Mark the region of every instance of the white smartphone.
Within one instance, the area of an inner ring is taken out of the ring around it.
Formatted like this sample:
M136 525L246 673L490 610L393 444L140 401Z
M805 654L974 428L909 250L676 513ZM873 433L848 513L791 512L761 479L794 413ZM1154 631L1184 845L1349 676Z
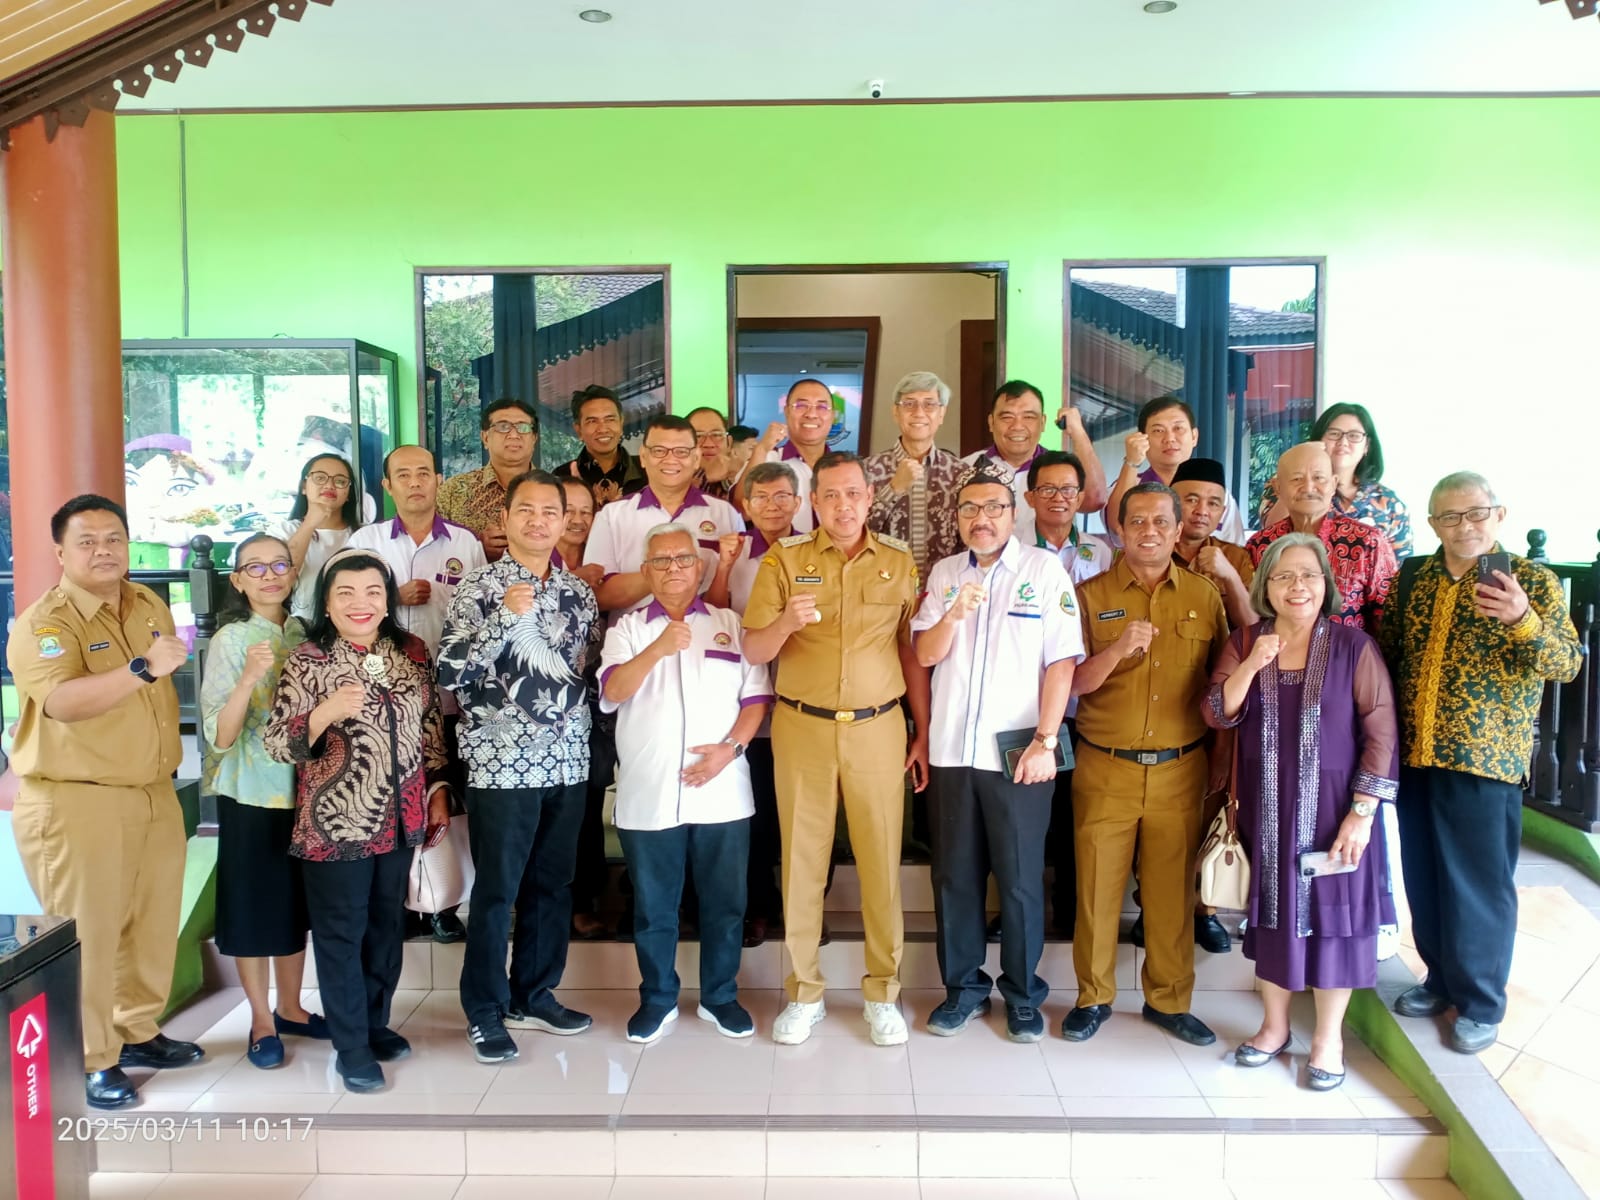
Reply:
M1356 865L1346 862L1342 856L1336 860L1331 860L1328 851L1308 851L1300 854L1298 860L1301 878L1351 873L1357 869Z

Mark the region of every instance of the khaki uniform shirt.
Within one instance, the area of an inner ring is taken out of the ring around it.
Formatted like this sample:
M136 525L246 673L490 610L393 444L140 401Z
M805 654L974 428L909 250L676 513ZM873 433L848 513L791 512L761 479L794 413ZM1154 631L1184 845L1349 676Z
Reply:
M145 655L158 631L162 637L176 637L171 611L151 589L123 580L120 615L98 598L64 579L18 616L9 641L7 659L17 687L20 710L12 752L12 768L20 777L122 787L141 787L170 779L181 763L178 697L170 675L148 684L100 716L69 723L50 719L43 708L57 685L88 675L127 671L130 660Z
M1248 589L1254 579L1255 567L1249 554L1243 546L1223 540L1212 534L1196 551L1194 557L1198 557L1198 553L1207 547L1215 547L1238 574L1244 586ZM1183 548L1181 541L1173 553L1173 563L1192 570L1193 557L1186 561L1182 556Z
M1110 647L1133 619L1150 621L1158 630L1148 650L1119 662L1099 688L1078 698L1077 730L1090 743L1113 749L1159 750L1183 747L1206 735L1200 702L1209 682L1210 665L1230 634L1220 592L1210 581L1175 564L1153 591L1148 591L1135 578L1125 559L1120 557L1110 570L1079 585L1078 594L1086 650L1090 657Z
M911 620L916 610L919 584L914 561L905 543L868 531L864 548L851 560L820 530L782 539L762 557L744 614L745 629L762 629L776 620L793 594L814 594L822 620L789 636L776 660L778 694L807 704L835 710L879 707L906 693L898 647L911 645Z

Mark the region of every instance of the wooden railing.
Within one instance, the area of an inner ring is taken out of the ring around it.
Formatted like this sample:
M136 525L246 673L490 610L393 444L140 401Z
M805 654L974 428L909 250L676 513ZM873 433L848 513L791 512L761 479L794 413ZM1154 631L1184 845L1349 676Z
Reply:
M1550 563L1545 556L1546 534L1537 528L1528 535L1528 557L1547 566L1563 581L1572 618L1585 656L1578 677L1566 684L1547 684L1536 725L1532 763L1524 802L1526 807L1556 818L1590 833L1600 833L1600 672L1594 667L1600 652L1600 627L1597 623L1597 611L1600 607L1600 555L1591 563Z

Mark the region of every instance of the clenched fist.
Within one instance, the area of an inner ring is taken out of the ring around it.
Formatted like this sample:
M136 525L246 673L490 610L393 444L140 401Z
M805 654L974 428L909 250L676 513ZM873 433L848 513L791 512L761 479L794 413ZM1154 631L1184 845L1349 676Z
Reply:
M819 623L822 615L817 610L816 597L809 593L797 593L790 597L784 609L784 616L792 632L797 632L809 625Z
M159 678L169 676L178 670L188 658L188 650L182 639L175 636L163 636L158 632L154 641L145 656L149 673Z
M1154 625L1147 621L1134 620L1129 622L1115 644L1120 649L1120 658L1125 659L1146 651L1159 631Z
M654 647L660 656L664 658L688 649L692 639L690 628L685 621L669 620L665 628L653 643Z
M238 686L247 691L253 689L268 673L274 665L275 657L272 646L266 641L254 643L246 650L244 662Z
M534 600L534 592L532 586L527 583L517 583L508 587L502 598L503 606L515 615L520 616L525 614L531 610Z
M428 580L411 580L398 589L398 598L400 603L405 606L417 606L427 604L431 595L431 585Z
M1148 436L1142 433L1134 432L1126 436L1125 443L1125 463L1132 465L1142 464L1148 462L1149 440Z
M1268 633L1257 637L1243 665L1251 671L1258 672L1275 659L1281 650L1281 639L1279 635Z
M910 491L916 482L924 477L924 468L922 463L910 458L904 458L900 464L890 481L890 487L895 493L903 495Z
M721 535L718 546L718 570L725 570L731 568L740 558L742 552L743 538L739 533L729 533Z
M317 706L325 717L329 726L341 720L353 719L361 714L365 697L365 690L361 684L352 682L341 685L326 699Z
M962 584L946 614L956 621L963 620L972 615L987 599L987 590L981 585L970 581Z
M1220 583L1238 579L1238 572L1219 548L1207 545L1199 551L1194 561L1194 566L1197 571Z

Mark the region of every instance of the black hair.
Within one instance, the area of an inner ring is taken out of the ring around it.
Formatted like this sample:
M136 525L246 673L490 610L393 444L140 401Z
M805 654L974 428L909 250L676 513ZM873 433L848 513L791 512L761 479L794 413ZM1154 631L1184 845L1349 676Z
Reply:
M1137 495L1163 495L1168 497L1172 506L1175 524L1181 525L1183 520L1182 502L1175 490L1165 484L1153 480L1137 484L1123 493L1119 501L1118 524L1125 524L1129 499Z
M392 572L384 561L374 554L363 551L334 556L325 564L320 574L308 639L324 650L331 649L339 635L327 611L327 596L333 582L339 574L372 569L378 570L385 583L386 612L378 627L377 639L388 638L398 644L407 636L397 622L395 615L400 607L397 587Z
M687 433L692 437L697 436L692 424L684 417L668 413L657 413L648 419L643 436L647 438L650 432L658 429L666 431Z
M97 494L82 494L71 499L56 510L51 519L51 532L53 541L58 545L62 543L67 524L73 516L88 512L101 511L112 513L120 520L125 534L129 531L125 508L113 501Z
M759 434L755 428L742 424L734 424L728 428L731 442L737 444L758 438Z
M1362 486L1378 483L1383 475L1384 461L1381 443L1370 414L1365 407L1356 403L1342 402L1330 406L1319 415L1313 423L1307 440L1320 442L1334 419L1344 415L1352 415L1358 419L1366 435L1365 453L1356 466L1354 474L1354 482Z
M1043 394L1035 385L1020 379L1013 379L1000 384L990 401L989 413L992 415L1002 399L1020 399L1030 393L1039 399L1042 407L1044 403Z
M623 414L623 406L618 394L612 389L600 385L592 384L587 387L573 392L571 402L571 415L574 426L578 424L583 406L592 400L606 400L613 403L620 421Z
M814 465L810 482L810 490L813 495L817 492L818 481L822 472L828 469L854 464L860 469L864 480L870 483L865 470L864 460L854 452L839 450L825 452L820 456Z
M684 414L686 420L699 413L709 413L718 417L725 430L727 429L727 418L723 411L714 407L706 405L702 405L695 408Z
M216 625L219 629L225 625L247 619L252 611L247 597L230 580L224 590L224 595L217 608ZM232 573L240 572L244 552L252 546L264 542L270 542L283 546L285 557L293 561L286 540L278 536L263 532L256 532L237 544L233 558ZM283 604L287 612L290 597L286 596Z
M298 492L289 514L290 520L304 520L310 506L305 493L305 482L317 462L331 460L340 463L349 481L346 499L340 511L346 527L353 531L361 526L360 507L362 491L357 487L354 469L346 459L335 453L321 453L307 460L300 472Z
M427 447L416 444L407 444L397 446L386 455L382 464L382 477L388 480L390 461L394 454L402 450L415 449L423 449L428 453L430 465L436 474L438 473L438 459L434 451Z
M1155 398L1147 402L1140 408L1137 418L1137 427L1139 432L1144 433L1148 422L1154 415L1169 409L1180 409L1192 427L1196 426L1196 417L1193 409L1187 402L1175 395L1167 394Z
M566 493L563 478L539 468L532 468L513 477L506 486L503 507L505 511L509 512L514 502L516 494L523 485L532 484L553 487L560 498L561 510L564 514L567 508Z
M596 501L593 488L583 479L579 476L562 474L554 476L563 490L564 496L566 487L580 487L588 493L592 504Z
M484 405L480 414L480 431L487 432L492 422L492 414L509 409L515 409L521 412L533 426L532 433L536 438L540 431L540 422L536 410L529 404L521 399L505 397Z
M1038 479L1043 470L1050 467L1065 466L1072 467L1077 476L1078 485L1081 491L1085 481L1085 470L1082 462L1075 454L1063 451L1045 451L1035 456L1028 469L1027 477L1028 491L1036 488Z
M831 406L832 390L830 385L814 377L803 377L793 382L786 391L784 395L784 401L785 407L794 390L800 386L810 384L820 387L829 397Z

